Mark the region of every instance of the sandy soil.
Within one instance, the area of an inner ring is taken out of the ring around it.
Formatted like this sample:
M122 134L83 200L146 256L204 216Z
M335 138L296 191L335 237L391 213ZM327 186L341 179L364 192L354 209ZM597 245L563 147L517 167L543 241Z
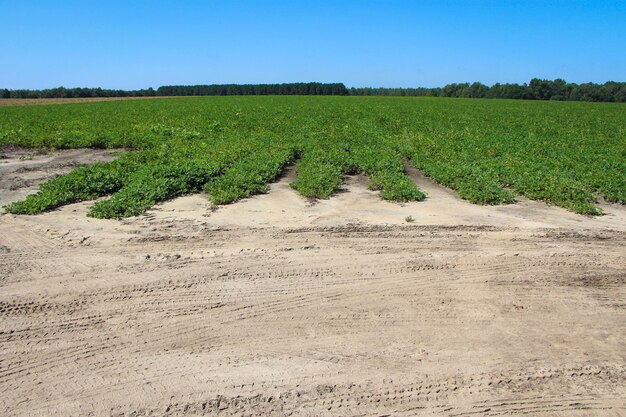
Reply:
M79 103L107 101L132 100L150 99L167 98L172 98L177 96L164 97L166 96L162 96L158 97L104 97L82 98L51 98L29 99L0 99L0 107L7 106L20 106L43 105L56 104Z
M119 151L103 150L79 150L49 151L20 148L11 148L0 150L0 206L22 199L29 194L36 193L39 185L46 180L58 175L64 174L83 164L89 164L114 160Z
M608 215L591 219L527 200L509 206L481 207L464 202L453 193L411 172L429 198L424 202L400 205L381 201L362 177L349 177L343 190L328 201L309 202L288 187L291 171L266 194L213 210L203 194L188 196L163 204L141 217L120 221L96 220L84 216L89 203L72 205L40 216L0 215L0 414L14 416L64 415L81 416L277 415L320 416L385 415L471 415L626 416L626 208L604 205ZM54 160L83 161L101 157L73 151L19 161L9 155L0 166L0 202L17 198L10 185L28 181L28 192L38 179L60 172Z

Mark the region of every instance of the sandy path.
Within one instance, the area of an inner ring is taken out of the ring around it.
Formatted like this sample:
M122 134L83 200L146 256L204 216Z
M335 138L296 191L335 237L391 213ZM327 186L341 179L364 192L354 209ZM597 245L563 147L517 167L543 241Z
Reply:
M453 193L412 174L431 197L422 203L399 205L380 201L361 177L349 178L343 190L330 200L311 203L288 188L289 174L264 195L212 211L204 195L187 196L162 205L142 216L120 222L85 218L87 204L77 204L39 216L0 215L0 414L15 416L62 415L168 416L203 415L482 415L617 416L626 414L626 209L616 206L604 206L609 215L590 219L530 201L499 207L479 207L460 200ZM409 214L416 220L412 225L404 221Z

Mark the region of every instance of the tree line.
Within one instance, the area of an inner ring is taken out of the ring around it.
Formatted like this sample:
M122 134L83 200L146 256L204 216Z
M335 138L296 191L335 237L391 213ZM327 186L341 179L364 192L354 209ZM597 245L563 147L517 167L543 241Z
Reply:
M568 83L562 79L548 80L534 78L527 84L506 83L502 84L498 83L488 86L479 82L469 83L453 83L440 88L351 88L348 94L358 96L422 96L468 98L494 98L540 100L575 101L608 102L626 102L626 82L616 82L610 81L603 84L589 83L578 84L574 83Z
M157 96L156 91L152 88L137 90L119 90L96 88L69 88L60 87L56 88L39 90L21 89L12 90L8 89L0 89L0 98L25 98L29 99L48 98L88 98L111 97L140 97Z
M142 97L165 96L216 96L239 95L348 95L348 90L343 83L323 83L311 82L309 83L260 84L225 84L182 86L162 86L155 90L151 88L139 90L116 90L97 88L66 88L62 87L42 90L13 90L5 89L0 91L0 98L83 98L106 97Z
M308 83L265 84L236 84L214 85L176 86L161 86L156 90L157 96L216 96L239 95L348 95L348 90L343 83L323 83L312 82Z
M479 82L449 84L443 87L429 88L348 88L342 83L319 83L315 82L305 83L267 84L222 84L183 86L162 86L155 90L151 88L138 90L116 90L97 88L66 88L62 87L42 90L18 90L0 89L0 98L78 98L101 97L142 97L165 96L216 96L239 95L326 95L379 96L421 96L471 98L495 98L540 100L611 102L626 102L626 82L616 82L610 81L603 84L589 83L569 83L561 79L550 80L534 78L527 84L505 83L488 86Z

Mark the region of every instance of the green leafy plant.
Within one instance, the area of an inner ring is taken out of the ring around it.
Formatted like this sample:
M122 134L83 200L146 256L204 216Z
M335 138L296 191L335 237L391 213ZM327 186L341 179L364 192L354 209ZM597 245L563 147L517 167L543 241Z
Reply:
M603 213L595 202L599 198L626 205L626 120L623 103L564 103L528 101L384 97L197 97L0 108L0 145L47 149L84 148L116 148L124 150L116 161L80 167L41 185L38 193L5 207L12 214L34 214L76 202L106 197L92 206L88 215L104 218L120 218L139 214L160 202L187 193L206 191L214 204L227 204L268 190L268 184L277 179L287 165L295 163L297 179L290 185L306 198L329 198L341 186L344 176L359 173L369 176L371 189L379 191L380 198L393 201L420 201L426 197L404 170L408 162L439 183L458 191L459 196L477 204L513 204L518 194L582 214L595 215Z

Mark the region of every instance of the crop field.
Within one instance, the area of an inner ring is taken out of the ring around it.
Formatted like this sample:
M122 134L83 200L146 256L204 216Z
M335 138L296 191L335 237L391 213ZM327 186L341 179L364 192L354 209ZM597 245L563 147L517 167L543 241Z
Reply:
M112 162L84 166L42 184L38 193L6 207L13 214L35 214L71 203L111 196L92 205L87 215L99 218L122 218L140 214L158 203L185 194L206 190L214 204L224 204L267 191L268 184L276 180L287 166L295 163L297 176L290 186L306 198L329 199L342 183L343 175L361 173L370 177L370 189L378 190L381 199L404 202L424 200L425 194L404 172L408 162L437 182L457 191L460 197L478 205L514 204L517 195L563 207L578 214L601 215L598 200L626 204L626 108L623 104L386 97L269 97L204 97L69 104L58 106L0 107L0 147L7 146L60 149L77 148L122 148L130 150Z
M474 99L387 97L232 96L86 102L44 106L0 107L0 295L0 416L162 416L510 416L626 416L626 126L626 104Z

